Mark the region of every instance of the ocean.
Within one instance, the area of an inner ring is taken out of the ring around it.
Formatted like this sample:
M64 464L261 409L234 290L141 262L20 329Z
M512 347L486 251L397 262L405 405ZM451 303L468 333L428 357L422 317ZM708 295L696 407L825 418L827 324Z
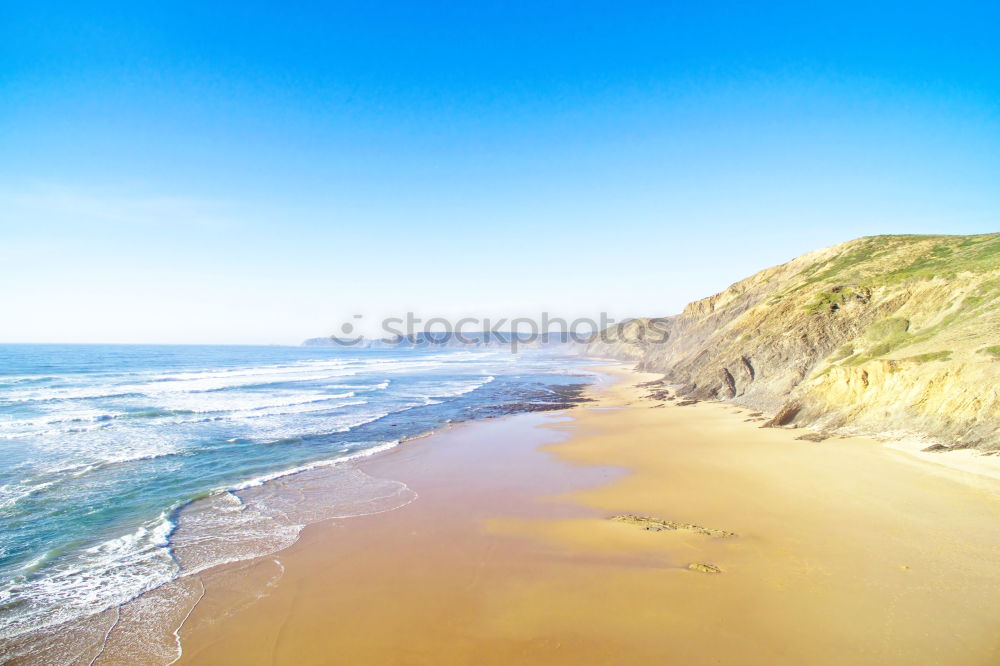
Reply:
M416 493L399 482L366 476L350 462L455 422L522 411L566 407L592 378L581 359L539 350L459 349L359 349L331 347L150 346L142 345L0 345L0 641L14 646L20 636L37 635L121 605L168 582L215 565L272 553L294 542L304 525L321 519L390 510L414 500Z

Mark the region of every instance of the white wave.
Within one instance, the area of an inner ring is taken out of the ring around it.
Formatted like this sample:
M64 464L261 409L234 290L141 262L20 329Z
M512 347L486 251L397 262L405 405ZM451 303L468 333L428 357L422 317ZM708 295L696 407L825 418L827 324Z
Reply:
M385 380L374 384L337 384L329 385L325 388L332 389L348 389L356 391L386 390L391 384L390 378Z
M163 374L156 374L150 377L150 381L193 380L199 379L256 376L275 374L283 374L299 372L304 366L310 369L329 368L339 368L346 365L351 361L344 359L323 361L307 361L299 363L266 365L267 366L254 366L247 368L235 368L222 370L210 369L187 372Z
M430 381L408 388L403 395L422 401L426 404L438 404L445 399L461 396L476 390L495 380L495 376L488 376L473 379L455 380L440 380Z
M78 426L67 428L59 428L40 430L31 430L19 432L0 433L0 440L14 440L32 438L36 438L53 437L61 435L88 432L100 430L108 426L105 425L93 425L89 426Z
M168 379L135 383L119 383L80 387L48 387L35 389L7 391L2 399L10 403L25 403L117 397L121 396L140 395L151 397L182 393L192 393L216 391L258 385L309 381L314 382L337 379L356 375L359 370L341 369L330 369L319 371L311 368L291 369L282 373L263 373L249 372L221 377L209 377L185 379Z
M322 467L328 467L364 457L368 457L377 453L391 449L399 445L399 439L368 448L360 450L348 455L337 458L321 460L272 473L259 476L227 488L226 491L237 491L258 486L269 481Z
M20 502L40 492L66 481L78 478L95 470L111 465L151 460L180 453L182 449L176 447L164 448L150 448L150 441L135 445L131 444L107 450L88 450L77 455L73 462L58 462L53 465L46 466L41 460L34 474L49 478L42 480L35 478L27 478L16 484L8 483L0 487L0 510L9 510Z
M90 548L85 549L84 552L95 554L127 553L135 549L137 543L147 541L154 546L167 546L168 538L175 526L168 516L167 512L163 512L152 526L142 525L133 532L104 542Z
M58 410L47 410L46 414L27 419L12 419L0 420L0 436L7 435L16 435L20 436L34 432L41 428L47 428L53 425L62 424L79 424L72 427L86 427L90 424L103 424L124 414L118 411L101 409L62 408Z
M51 481L39 483L33 483L29 482L17 485L7 484L0 487L0 509L7 509L22 500L50 487L56 483L56 481Z
M494 381L496 377L488 375L480 379L467 380L452 382L445 382L441 383L441 389L434 392L435 397L451 397L468 393Z
M368 404L367 400L360 399L335 402L331 400L316 401L285 406L272 409L260 409L237 411L226 414L224 418L233 420L248 419L259 419L317 412L329 411L352 406L359 406ZM349 396L354 394L343 394Z
M4 384L13 383L20 383L34 381L51 380L55 378L53 375L35 374L37 375L12 375L0 376L0 383Z
M158 408L173 411L182 411L194 414L204 414L222 412L248 412L316 403L320 403L337 399L353 397L354 393L350 391L332 394L326 394L315 391L277 392L272 391L263 394L239 392L205 393L184 394L166 397L158 403Z
M168 549L168 538L175 526L165 511L155 520L139 526L136 530L63 558L40 576L19 577L0 583L0 600L18 604L18 614L8 618L0 628L0 638L10 638L28 630L48 627L85 615L96 613L119 605L176 577L179 570Z
M101 439L88 438L78 439L69 438L53 439L43 438L34 442L35 459L33 467L38 473L48 475L68 475L77 476L98 466L156 459L185 452L193 444L185 440L183 435L166 433L162 430L140 430L142 431L101 432Z
M347 406L365 404L366 401L350 401L356 392L323 393L312 390L306 391L255 393L234 392L181 394L162 397L153 408L139 401L132 409L118 410L84 410L52 411L51 415L29 419L0 422L0 440L39 439L38 445L45 449L66 448L67 452L79 448L64 438L107 429L115 429L114 439L127 436L121 434L123 428L143 428L145 424L132 421L134 417L148 411L155 412L159 419L157 426L167 423L181 424L204 421L206 415L216 415L216 420L230 420L237 421L264 417L336 410ZM83 449L100 448L100 442L89 441Z

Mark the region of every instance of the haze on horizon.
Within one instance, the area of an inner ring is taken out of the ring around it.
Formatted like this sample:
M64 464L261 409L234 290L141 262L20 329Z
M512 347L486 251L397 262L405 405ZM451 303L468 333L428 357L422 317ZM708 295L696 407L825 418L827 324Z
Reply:
M6 6L0 24L0 342L294 343L330 332L357 313L370 322L414 310L426 317L598 316L664 315L770 265L859 236L895 233L973 234L997 231L1000 208L1000 9L996 3L770 6L723 3L629 7L607 3L340 3L296 6L180 3L160 7L42 2Z

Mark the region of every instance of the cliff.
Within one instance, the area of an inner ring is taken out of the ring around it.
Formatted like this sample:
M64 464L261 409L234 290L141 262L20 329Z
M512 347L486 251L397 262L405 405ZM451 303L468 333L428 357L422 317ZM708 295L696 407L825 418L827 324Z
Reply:
M831 248L815 251L758 273L713 296L689 304L680 315L653 319L640 319L609 329L587 347L590 354L637 360L640 369L665 373L664 383L676 385L679 393L690 398L728 400L774 414L773 424L899 437L919 436L949 448L1000 449L1000 233L975 236L885 236L861 238Z

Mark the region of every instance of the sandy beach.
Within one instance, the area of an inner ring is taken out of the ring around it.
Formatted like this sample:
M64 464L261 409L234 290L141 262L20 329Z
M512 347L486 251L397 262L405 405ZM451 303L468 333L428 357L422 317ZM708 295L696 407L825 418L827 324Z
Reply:
M5 2L0 30L0 518L0 666L1000 666L1000 3L646 3L182 2Z
M658 377L615 367L607 370L614 378L593 390L594 401L560 413L520 415L461 425L406 444L360 464L369 475L405 482L419 498L394 512L314 524L286 551L204 575L205 594L180 628L184 664L997 664L1000 656L1000 482L918 459L867 438L835 438L820 442L798 440L802 430L761 429L748 410L716 402L686 405L654 400L640 384Z

